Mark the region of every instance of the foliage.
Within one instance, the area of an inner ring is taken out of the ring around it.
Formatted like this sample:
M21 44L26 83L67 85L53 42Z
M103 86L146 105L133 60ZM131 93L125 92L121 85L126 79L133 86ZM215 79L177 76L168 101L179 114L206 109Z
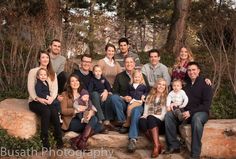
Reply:
M223 119L235 119L236 117L236 95L231 92L233 92L231 86L229 85L227 81L225 81L225 83L221 88L219 91L219 93L214 99L211 108L211 116L212 118Z
M40 137L39 131L37 131L36 135L32 137L29 139L24 139L18 138L8 135L7 131L3 129L0 128L0 145L8 150L34 150L38 151L42 150L42 145ZM49 141L51 145L55 146L55 141L53 139L53 135L52 131L50 131L49 136Z

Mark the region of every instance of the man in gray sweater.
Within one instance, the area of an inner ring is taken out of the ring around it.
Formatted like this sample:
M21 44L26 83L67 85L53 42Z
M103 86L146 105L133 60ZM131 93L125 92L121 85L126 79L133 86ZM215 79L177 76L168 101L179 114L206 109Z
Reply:
M61 44L60 40L57 39L53 39L49 47L50 51L50 56L53 69L57 75L58 83L58 92L59 94L63 92L64 86L66 82L66 73L64 71L64 67L66 62L66 58L65 57L61 55Z
M164 64L160 63L160 53L157 49L153 49L149 51L149 60L150 62L146 64L142 67L142 72L147 78L150 86L153 87L155 83L155 81L159 78L164 78L167 82L168 85L170 85L171 78L169 74L168 69Z

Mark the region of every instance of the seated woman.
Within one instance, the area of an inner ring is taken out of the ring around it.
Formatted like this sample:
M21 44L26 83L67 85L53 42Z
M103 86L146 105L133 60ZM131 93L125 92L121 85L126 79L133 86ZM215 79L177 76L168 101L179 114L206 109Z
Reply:
M153 150L151 156L152 158L156 158L161 153L162 147L159 140L159 132L162 127L164 129L163 124L164 118L166 111L166 101L168 90L167 82L162 78L159 78L156 82L154 86L148 95L145 103L143 116L140 117L139 124L141 130L149 140L153 142Z
M62 129L65 130L81 133L80 135L72 139L71 140L72 147L76 150L78 149L82 150L86 149L87 145L87 141L89 137L96 133L98 133L104 131L102 124L98 123L98 118L94 115L96 111L95 107L94 107L88 111L90 112L86 115L86 121L87 119L88 123L82 121L81 118L76 117L76 114L81 112L85 112L87 108L87 107L83 106L77 107L77 109L76 110L73 106L74 102L78 100L86 90L82 89L80 86L79 78L76 74L72 74L68 79L66 86L66 91L62 93L63 99L61 104L62 112L62 121L63 119Z
M58 112L56 105L51 103L57 98L58 87L56 75L52 68L49 53L46 51L40 51L38 55L39 67L34 68L29 71L28 77L28 81L27 85L29 94L29 109L41 117L41 130L40 137L42 141L43 147L49 149L50 147L48 136L49 124L52 123L54 127L54 136L57 142L57 148L61 148L63 147L62 136L59 119ZM50 98L47 99L37 96L35 88L36 82L36 77L37 71L42 68L43 68L48 71L49 76L46 81L47 81L50 93Z

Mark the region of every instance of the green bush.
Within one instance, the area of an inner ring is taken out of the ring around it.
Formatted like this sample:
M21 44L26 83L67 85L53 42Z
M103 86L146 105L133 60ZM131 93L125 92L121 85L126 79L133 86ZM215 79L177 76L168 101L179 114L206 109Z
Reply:
M39 151L42 150L42 144L40 138L39 131L37 131L36 135L29 139L24 139L18 138L8 135L7 131L3 129L0 129L0 145L8 150L35 150ZM49 136L49 140L52 147L55 147L55 142L53 138L53 134L52 131L50 131Z

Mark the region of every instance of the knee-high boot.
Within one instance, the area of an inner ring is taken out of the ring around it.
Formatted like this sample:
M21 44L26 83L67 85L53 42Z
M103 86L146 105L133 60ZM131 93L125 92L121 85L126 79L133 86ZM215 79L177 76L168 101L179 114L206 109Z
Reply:
M161 148L162 150L161 145L159 141L159 131L158 127L153 127L155 128L149 129L149 130L152 135L153 143L153 150L151 156L152 157L154 158L158 157L159 153L161 153Z
M148 130L144 132L145 137L150 141L152 142L152 136Z
M77 142L78 144L80 140L82 135L80 133L79 135L75 137L70 139L71 146L74 150L78 150L77 146Z
M76 145L78 149L82 150L86 149L87 145L87 142L88 138L94 134L94 132L92 128L89 124L87 124L82 134L81 135L80 139L77 143Z

